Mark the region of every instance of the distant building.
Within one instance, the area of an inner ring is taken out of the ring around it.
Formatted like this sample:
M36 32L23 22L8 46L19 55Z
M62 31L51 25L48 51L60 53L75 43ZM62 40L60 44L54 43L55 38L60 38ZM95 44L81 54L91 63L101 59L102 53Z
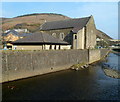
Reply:
M2 34L3 38L3 41L14 41L19 39L18 32L17 32L13 30L10 30L6 33Z
M119 46L120 48L120 40L118 39L111 39L109 43L110 43L110 46Z
M33 33L33 34L22 39L17 40L17 41L12 42L10 43L14 45L11 46L12 49L21 50L48 50L52 49L53 50L66 49L70 49L71 47L71 45L70 45L66 42L58 39L49 35L50 34L43 33L39 32L41 33Z
M15 31L19 33L29 33L28 29L12 29ZM7 33L12 30L7 30L5 31L3 32L5 33Z
M96 29L94 21L93 16L88 17L75 19L73 19L63 20L50 22L46 22L42 25L40 27L40 31L45 32L43 33L47 33L53 36L53 37L60 38L58 39L63 40L67 42L71 45L72 45L73 50L74 49L85 49L94 48L96 44Z
M3 40L3 41L7 41L10 42L15 41L21 38L25 37L29 35L31 35L31 33L18 33L18 32L14 30L11 30L6 33L4 33L2 34Z
M4 48L8 47L6 48L11 49L11 45L12 47L11 42L15 41L19 39L21 39L27 36L31 35L31 33L19 33L14 30L11 30L6 33L3 33L2 36L2 43Z

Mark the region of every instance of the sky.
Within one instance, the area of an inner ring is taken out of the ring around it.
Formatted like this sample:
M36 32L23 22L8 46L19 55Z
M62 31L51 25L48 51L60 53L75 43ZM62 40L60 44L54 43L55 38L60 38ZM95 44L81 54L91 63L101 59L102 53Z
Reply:
M92 15L93 15L95 22L97 30L98 29L104 32L110 36L115 39L118 39L118 3L116 2L2 2L2 10L1 8L2 15L0 15L2 17L10 18L26 14L37 13L55 13L62 14L69 17L73 18L77 18L86 17Z

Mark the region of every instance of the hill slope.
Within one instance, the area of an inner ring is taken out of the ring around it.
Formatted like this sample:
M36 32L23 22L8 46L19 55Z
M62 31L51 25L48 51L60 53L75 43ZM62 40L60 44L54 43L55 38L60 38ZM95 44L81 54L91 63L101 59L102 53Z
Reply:
M31 31L33 31L39 28L41 24L42 24L47 21L53 21L60 20L71 19L68 17L60 14L50 13L42 13L40 14L32 14L24 15L13 18L2 19L2 29L5 30L15 28L26 28Z

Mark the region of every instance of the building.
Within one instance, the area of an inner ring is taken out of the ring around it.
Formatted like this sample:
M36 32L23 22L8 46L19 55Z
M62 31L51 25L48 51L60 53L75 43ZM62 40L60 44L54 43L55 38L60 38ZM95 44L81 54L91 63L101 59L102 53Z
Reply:
M120 40L118 39L111 39L109 43L111 43L108 45L115 47L120 47Z
M72 45L73 50L74 49L90 49L95 47L96 43L96 27L95 25L93 16L89 16L91 17L80 18L74 19L62 20L58 21L46 22L42 25L40 27L40 31L46 33L47 33L53 36L53 37L60 38L58 39L63 40L67 42L71 45Z
M24 33L28 33L29 32L28 29L12 29L15 31L21 33L21 32ZM7 30L5 31L3 32L5 33L7 33L12 30Z
M19 33L14 30L11 30L6 33L3 33L2 36L2 43L4 48L7 49L5 48L11 49L11 45L12 47L11 42L15 41L19 39L21 39L32 34L33 33Z
M4 33L2 34L3 38L3 41L7 41L10 42L15 41L21 38L23 38L32 34L33 33L18 33L18 32L14 30L11 30L6 33Z
M48 34L44 33L39 32L41 33L34 33L31 35L26 37L10 43L14 45L11 46L14 51L15 49L18 50L51 50L49 49L53 50L66 49L70 49L71 47L71 45L70 45L66 42L58 39Z
M19 39L19 37L18 32L14 31L15 30L11 30L6 33L2 34L3 37L3 41L14 41Z

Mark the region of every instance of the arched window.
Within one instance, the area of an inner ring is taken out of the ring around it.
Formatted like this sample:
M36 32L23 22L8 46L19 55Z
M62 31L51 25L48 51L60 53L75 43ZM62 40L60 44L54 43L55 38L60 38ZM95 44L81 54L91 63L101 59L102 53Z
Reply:
M63 40L64 38L64 33L60 33L60 39Z
M75 39L77 39L77 35L75 33L74 38Z
M56 33L52 33L52 36L55 37L56 37Z

